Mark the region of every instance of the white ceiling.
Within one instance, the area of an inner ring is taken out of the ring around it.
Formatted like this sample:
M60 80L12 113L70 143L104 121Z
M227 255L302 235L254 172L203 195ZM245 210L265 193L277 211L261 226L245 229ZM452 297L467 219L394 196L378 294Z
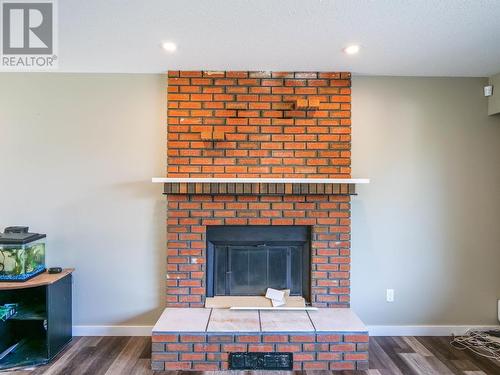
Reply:
M62 72L114 72L157 73L171 69L244 70L320 70L351 71L355 74L441 76L488 76L500 71L500 1L494 0L230 0L59 0L59 65ZM355 56L346 56L341 49L352 42L362 45L361 52ZM175 54L167 54L159 45L165 40L175 41L179 47Z

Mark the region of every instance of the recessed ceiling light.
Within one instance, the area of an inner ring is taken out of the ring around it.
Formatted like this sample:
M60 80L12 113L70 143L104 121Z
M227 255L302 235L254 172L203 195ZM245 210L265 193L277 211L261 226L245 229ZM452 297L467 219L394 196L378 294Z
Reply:
M357 54L359 52L360 48L360 46L358 45L351 45L349 46L348 46L343 49L344 53L349 54L347 55Z
M162 44L162 48L166 51L171 53L176 51L177 47L177 45L175 43L171 42L163 42Z

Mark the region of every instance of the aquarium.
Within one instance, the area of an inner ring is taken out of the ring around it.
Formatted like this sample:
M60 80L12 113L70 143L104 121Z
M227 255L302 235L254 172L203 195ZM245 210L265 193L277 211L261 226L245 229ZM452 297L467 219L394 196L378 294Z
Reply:
M24 281L45 271L45 234L29 233L29 227L9 227L4 230L4 233L0 233L0 281Z

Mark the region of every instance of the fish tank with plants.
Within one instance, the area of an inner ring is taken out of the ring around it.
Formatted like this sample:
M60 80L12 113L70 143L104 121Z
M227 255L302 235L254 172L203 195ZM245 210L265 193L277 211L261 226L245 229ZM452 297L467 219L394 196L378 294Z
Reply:
M4 233L0 233L0 282L5 281L11 282L16 281L25 281L45 271L45 234L29 233L29 227L9 227L4 229Z

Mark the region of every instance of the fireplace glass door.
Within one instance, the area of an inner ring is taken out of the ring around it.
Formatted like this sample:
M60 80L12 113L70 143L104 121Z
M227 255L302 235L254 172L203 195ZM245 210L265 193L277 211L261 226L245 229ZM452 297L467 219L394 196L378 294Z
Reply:
M207 285L207 295L234 296L260 296L265 295L267 288L281 289L290 289L291 295L302 296L307 299L309 295L310 281L310 257L308 231L301 227L234 227L219 227L214 230L208 230Z

